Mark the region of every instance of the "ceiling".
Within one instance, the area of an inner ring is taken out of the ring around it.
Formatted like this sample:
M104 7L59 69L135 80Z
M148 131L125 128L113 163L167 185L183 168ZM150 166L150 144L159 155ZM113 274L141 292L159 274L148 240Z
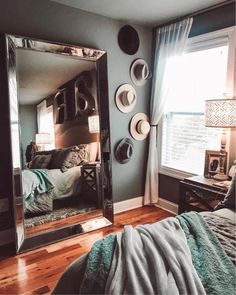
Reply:
M120 21L137 24L145 26L153 27L159 24L167 22L179 17L195 12L226 1L224 0L112 0L50 0L55 2L89 12L111 18Z
M22 105L34 105L38 103L47 96L54 93L61 86L75 77L80 73L86 70L92 70L95 66L95 62L78 59L74 57L51 53L31 50L17 49L16 52L16 63L18 86L18 93L19 103Z

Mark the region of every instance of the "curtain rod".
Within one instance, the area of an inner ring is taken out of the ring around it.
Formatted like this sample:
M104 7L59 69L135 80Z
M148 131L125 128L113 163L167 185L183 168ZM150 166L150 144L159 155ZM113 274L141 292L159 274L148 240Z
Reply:
M153 28L153 30L169 25L173 23L179 22L180 21L186 18L191 17L197 16L205 13L212 10L235 3L235 0L227 0L225 1L217 4L194 12L174 19L170 21L160 24Z

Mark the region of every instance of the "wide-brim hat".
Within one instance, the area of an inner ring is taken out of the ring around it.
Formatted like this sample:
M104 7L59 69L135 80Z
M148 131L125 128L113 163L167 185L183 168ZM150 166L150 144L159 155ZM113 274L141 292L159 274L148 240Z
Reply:
M121 49L126 53L130 55L132 55L136 53L139 47L139 37L137 32L133 27L129 25L124 25L120 30L118 34L118 42Z
M135 59L131 65L130 70L130 75L131 79L135 85L139 86L143 86L147 81L147 80L151 78L151 75L148 64L144 59Z
M128 113L133 110L136 104L137 100L137 95L135 90L133 86L129 84L124 84L120 86L119 87L116 92L115 99L116 104L119 110L124 113Z
M150 126L148 116L144 113L136 113L132 118L130 122L130 133L134 139L139 140L144 140L148 135L150 130Z
M122 138L124 139L120 140L116 146L115 151L115 156L118 162L122 164L129 162L133 154L134 146L134 145L131 139L127 138Z

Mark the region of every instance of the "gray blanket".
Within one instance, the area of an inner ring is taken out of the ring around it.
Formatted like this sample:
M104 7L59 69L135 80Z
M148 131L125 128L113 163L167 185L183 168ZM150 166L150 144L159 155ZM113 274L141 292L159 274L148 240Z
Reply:
M219 241L224 250L234 265L236 265L236 238L235 225L235 221L231 221L227 218L217 215L218 212L203 212L201 214L208 225Z
M174 218L169 218L154 224L140 226L133 228L130 226L126 226L123 233L119 233L117 237L117 242L109 275L107 281L105 294L186 294L197 295L206 294L199 278L193 266L190 253L184 233L178 221Z

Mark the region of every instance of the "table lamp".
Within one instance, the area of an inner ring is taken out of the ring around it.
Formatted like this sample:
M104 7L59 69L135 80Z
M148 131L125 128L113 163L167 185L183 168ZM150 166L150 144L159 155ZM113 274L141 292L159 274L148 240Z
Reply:
M97 115L93 115L95 116L89 116L88 119L89 132L92 133L99 133L100 131L99 116Z
M219 167L219 173L212 178L219 180L225 180L229 178L225 175L224 168L224 164L226 152L226 140L227 142L226 133L226 128L231 128L236 127L236 99L234 98L231 99L227 98L221 99L213 99L205 101L205 126L208 127L222 128L221 146L220 150Z

